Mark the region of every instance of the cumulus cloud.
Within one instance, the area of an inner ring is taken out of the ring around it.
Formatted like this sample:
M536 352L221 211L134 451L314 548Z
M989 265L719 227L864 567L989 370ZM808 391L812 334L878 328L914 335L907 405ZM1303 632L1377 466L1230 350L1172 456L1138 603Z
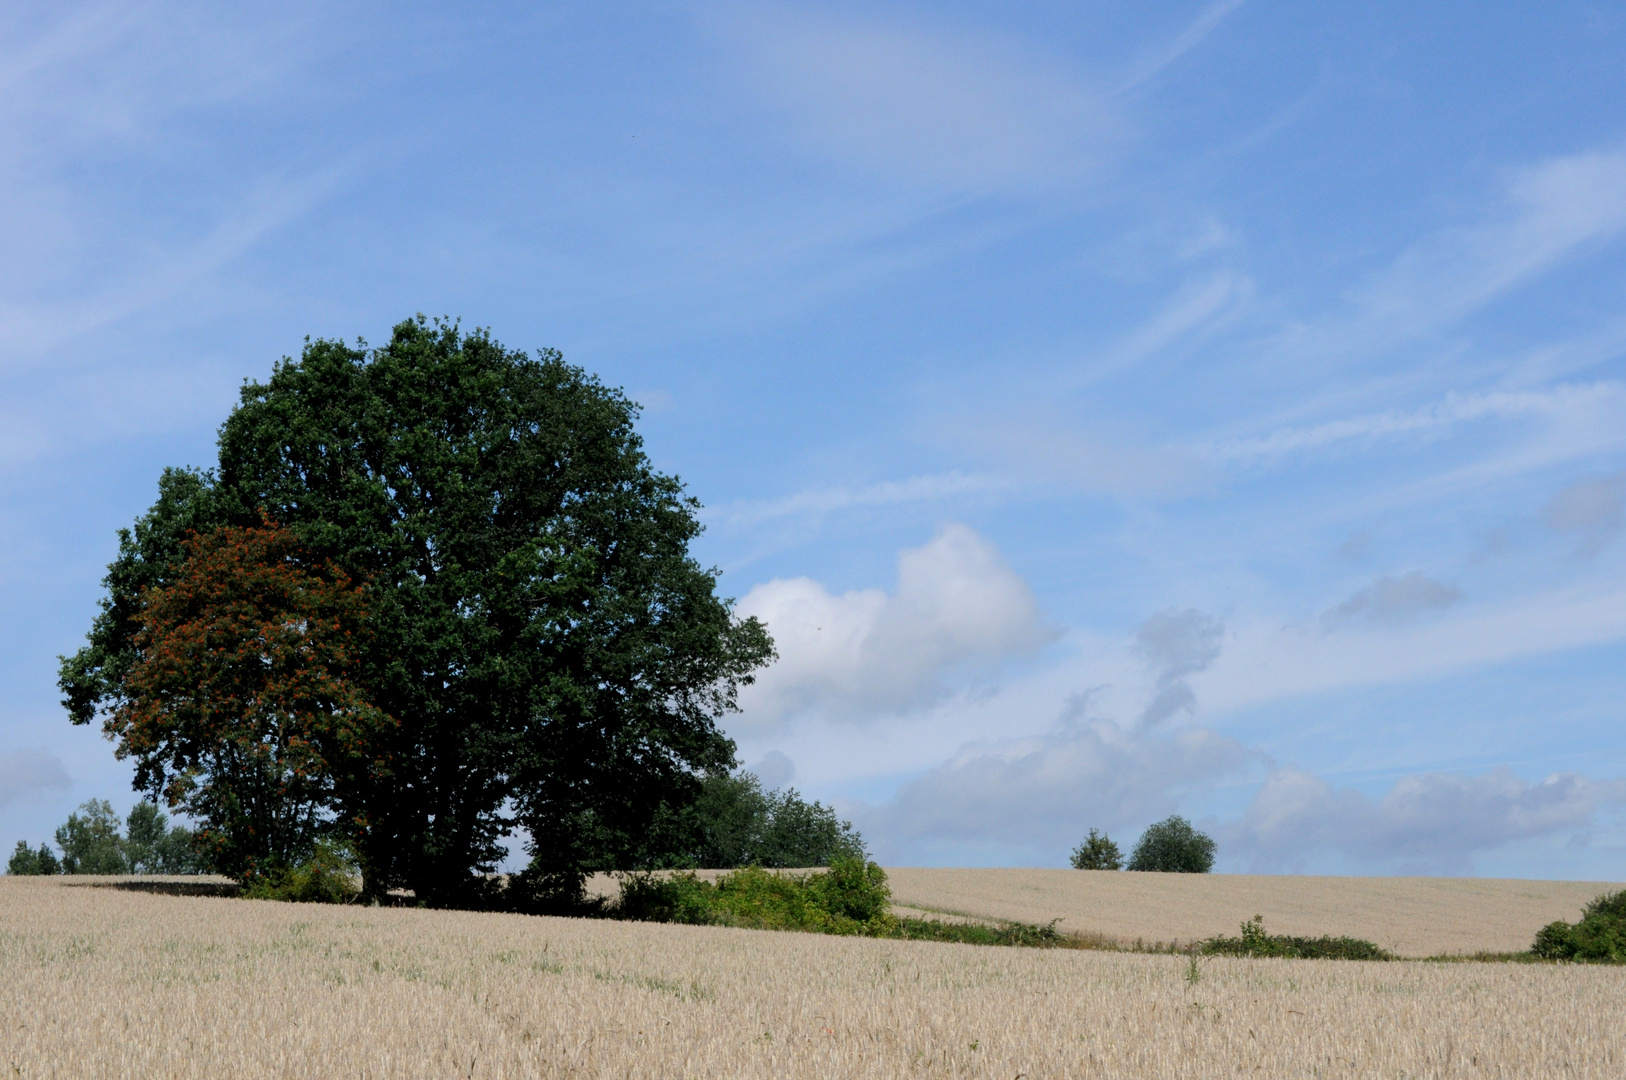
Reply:
M1428 578L1417 570L1397 577L1385 575L1322 615L1322 625L1330 629L1360 621L1379 622L1397 622L1425 613L1449 607L1463 598L1462 592L1454 586Z
M1147 619L1137 631L1134 647L1154 676L1155 694L1138 719L1141 727L1153 726L1183 711L1195 709L1196 697L1185 678L1210 666L1221 653L1224 629L1221 623L1197 611L1188 609L1159 612Z
M1595 555L1626 523L1626 470L1610 476L1590 478L1575 483L1558 492L1543 508L1543 519L1554 530L1580 535L1581 553L1587 556Z
M1626 780L1597 780L1571 773L1554 774L1533 785L1504 768L1475 776L1458 773L1431 773L1403 777L1377 802L1352 789L1339 789L1301 769L1289 767L1272 772L1239 822L1221 831L1221 844L1251 858L1255 869L1266 870L1295 866L1318 853L1334 852L1387 868L1419 872L1469 872L1472 854L1523 839L1588 828L1599 808L1626 803Z
M739 615L759 617L769 628L781 658L741 694L745 718L770 721L811 707L855 718L900 712L940 694L949 672L966 664L986 664L1038 649L1056 636L1045 623L1029 587L991 544L963 525L949 525L925 545L899 554L897 591L890 596L878 588L834 594L809 578L779 579L753 588L737 605Z
M66 788L71 781L60 759L43 751L0 751L0 807L54 789Z
M1066 723L1042 737L968 746L948 761L902 788L893 802L870 813L863 822L877 840L895 846L923 840L988 840L1016 844L1070 845L1087 826L1111 827L1154 819L1173 811L1182 792L1209 785L1260 759L1259 755L1233 740L1206 729L1189 727L1163 736L1128 730L1105 719Z

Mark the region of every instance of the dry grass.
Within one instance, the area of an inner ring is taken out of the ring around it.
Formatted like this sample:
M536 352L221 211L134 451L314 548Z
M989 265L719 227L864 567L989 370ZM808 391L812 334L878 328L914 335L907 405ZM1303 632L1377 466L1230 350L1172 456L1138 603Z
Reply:
M1239 922L1261 913L1270 933L1305 936L1346 935L1371 941L1403 957L1528 950L1538 928L1557 919L1576 920L1583 905L1601 893L1622 889L1621 884L1488 879L1194 875L1062 870L890 868L887 872L897 906L1043 924L1059 917L1058 929L1121 941L1192 941L1220 934L1236 935Z
M1055 950L1004 949L677 926L163 896L69 885L61 880L0 878L0 1073L23 1077L784 1077L1216 1077L1233 1075L1351 1077L1626 1076L1626 970L1602 967L1208 959L1193 984L1183 957Z

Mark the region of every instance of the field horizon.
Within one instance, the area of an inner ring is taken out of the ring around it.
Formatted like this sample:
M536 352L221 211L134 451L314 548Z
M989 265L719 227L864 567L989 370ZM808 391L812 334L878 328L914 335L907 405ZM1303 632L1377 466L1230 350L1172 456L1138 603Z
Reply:
M1413 958L1527 951L1538 929L1555 920L1576 921L1584 905L1602 893L1626 889L1624 882L1457 877L1192 874L1057 869L885 867L897 914L993 922L1056 923L1058 930L1120 946L1174 942L1185 944L1220 935L1236 935L1240 923L1261 914L1270 933L1303 936L1349 936L1371 941L1399 956ZM589 879L589 893L612 898L617 890L617 876L601 873ZM701 869L700 876L713 879L729 871Z
M1216 1078L1227 1076L1619 1077L1626 1052L1619 1014L1626 1001L1626 969L1598 965L1311 961L994 947L741 929L393 907L380 908L154 894L56 878L2 877L0 898L0 1064L18 1077L244 1078L325 1075L391 1080L434 1075L486 1080L541 1076L720 1078L1091 1076Z
M1576 921L1584 905L1600 894L1626 888L1618 882L1496 878L1211 874L1183 874L1055 869L915 868L887 868L896 908L977 918L1043 923L1057 918L1060 931L1101 937L1120 944L1177 940L1183 944L1218 935L1235 935L1241 922L1260 914L1271 933L1305 936L1333 935L1363 938L1403 957L1527 951L1538 929L1555 920Z

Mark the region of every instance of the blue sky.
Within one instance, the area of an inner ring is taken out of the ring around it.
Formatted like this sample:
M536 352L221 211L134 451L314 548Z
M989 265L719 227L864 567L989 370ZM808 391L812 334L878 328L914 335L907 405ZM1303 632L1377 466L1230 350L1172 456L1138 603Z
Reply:
M85 797L129 805L128 773L96 731L70 728L55 699L55 658L82 640L120 528L150 504L163 465L205 463L238 387L313 336L378 339L413 312L455 315L515 347L553 346L642 401L649 452L707 505L699 557L722 568L725 592L770 623L783 655L727 723L748 766L842 808L890 864L1057 865L1090 825L1128 842L1148 822L1180 811L1215 834L1223 870L1626 878L1626 9L1611 4L1331 6L1228 1L1157 6L1124 3L16 4L0 18L0 844L42 839Z

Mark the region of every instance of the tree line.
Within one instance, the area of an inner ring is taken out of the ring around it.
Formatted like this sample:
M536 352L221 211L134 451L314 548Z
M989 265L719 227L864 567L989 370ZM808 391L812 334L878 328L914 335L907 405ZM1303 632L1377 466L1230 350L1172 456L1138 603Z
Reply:
M163 811L152 800L141 800L132 808L125 822L121 822L109 801L88 800L53 834L61 858L45 842L34 848L20 839L8 862L7 874L18 875L92 874L97 875L151 874L196 874L202 869L192 831L181 825L171 825Z
M795 789L765 790L754 773L743 772L703 776L696 801L656 825L666 836L656 856L620 869L734 869L754 866L772 869L826 867L842 862L865 863L869 856L861 835L829 806L805 799ZM95 874L195 874L209 869L196 845L193 830L172 824L153 800L138 801L123 826L109 801L92 799L83 804L54 835L60 858L46 842L34 847L19 840L6 869L12 875ZM313 894L328 900L326 875L348 899L355 868L351 853L331 841L321 841L287 877L295 883L288 890L266 881L256 895Z

